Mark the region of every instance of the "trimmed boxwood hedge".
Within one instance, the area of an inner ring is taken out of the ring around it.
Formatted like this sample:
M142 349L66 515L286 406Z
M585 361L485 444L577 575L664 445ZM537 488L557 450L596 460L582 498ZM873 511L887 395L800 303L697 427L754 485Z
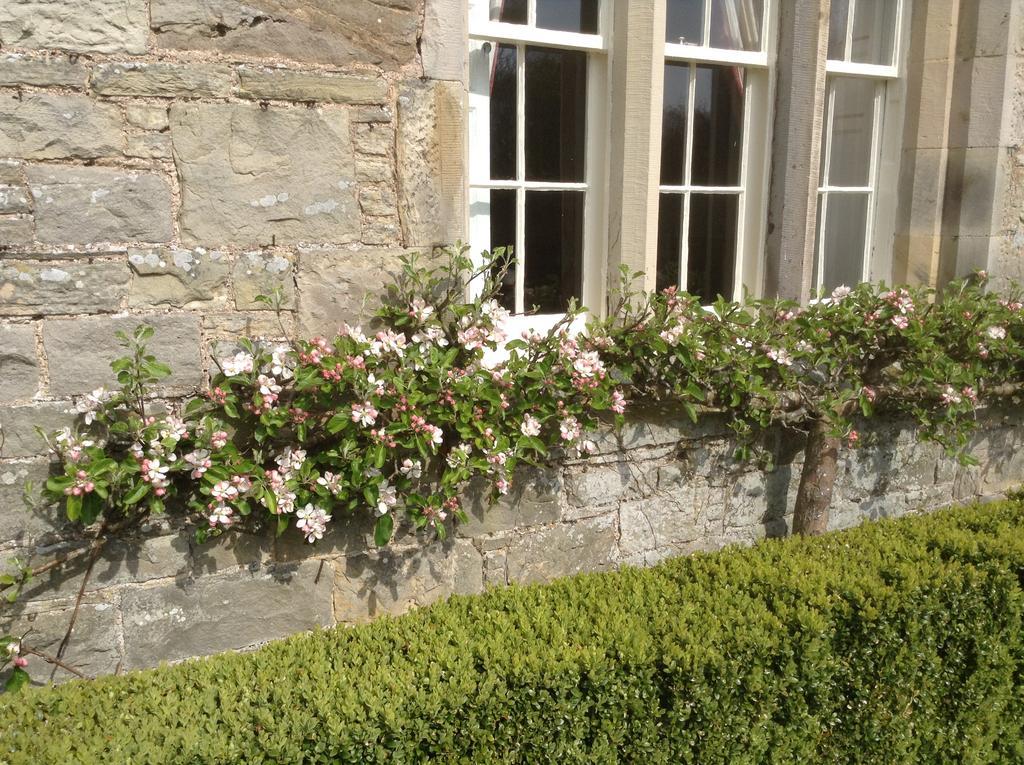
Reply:
M795 538L673 560L650 569L580 576L545 586L504 588L358 627L297 636L259 650L5 697L0 703L0 763L402 763L428 761L479 763L913 763L1008 763L1024 761L1024 502L1012 501L875 524L816 539Z

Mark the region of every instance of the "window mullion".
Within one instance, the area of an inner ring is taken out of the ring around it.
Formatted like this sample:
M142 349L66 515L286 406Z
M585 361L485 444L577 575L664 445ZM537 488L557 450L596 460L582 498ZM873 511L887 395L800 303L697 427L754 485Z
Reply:
M824 161L819 180L819 188L831 185L831 169L832 139L834 128L835 106L835 92L834 81L830 80L826 84L826 117L824 121L824 128L823 143Z
M538 0L527 0L527 26L532 28L536 27L537 9L536 4Z
M516 179L518 184L516 194L515 298L514 299L515 313L523 313L525 300L525 214L525 190L524 183L526 179L525 134L526 127L525 112L526 95L525 84L526 45L520 44L517 48L517 57L516 154ZM534 0L530 1L530 7L534 8Z
M846 37L844 45L844 60L848 62L852 62L852 53L853 33L856 11L856 0L849 0L848 5L848 12L846 33Z
M692 185L692 157L694 126L697 64L691 61L689 68L689 76L687 86L687 105L686 130L684 156L684 185L689 189ZM683 196L683 210L680 234L679 288L686 291L688 284L689 240L689 227L691 191L686 191Z
M702 36L702 45L706 47L710 46L711 11L712 2L709 0L705 0L703 7Z
M872 134L871 143L871 164L869 170L869 186L871 190L868 195L867 224L865 235L865 249L862 267L862 276L866 281L869 276L870 255L873 248L875 210L874 206L875 194L877 188L880 160L880 143L882 128L882 122L886 85L883 81L876 84L873 106Z

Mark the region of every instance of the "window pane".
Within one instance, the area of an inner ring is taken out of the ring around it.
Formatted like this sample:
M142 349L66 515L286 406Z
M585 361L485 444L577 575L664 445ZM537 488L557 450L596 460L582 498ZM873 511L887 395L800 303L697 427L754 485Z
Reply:
M515 188L473 188L470 193L470 227L473 231L475 248L493 253L500 248L506 248L505 256L501 262L511 264L502 281L502 290L499 300L503 306L509 310L515 310ZM480 232L482 236L476 237L480 222L485 226ZM496 274L502 268L498 265L495 269Z
M490 0L490 16L491 20L509 23L527 24L527 0Z
M494 47L494 57L491 65L489 89L490 178L496 180L507 180L516 178L516 103L517 99L516 50L515 45L499 44Z
M716 66L697 66L696 73L691 185L731 186L739 184L741 163L744 83L744 70L738 67Z
M761 34L763 14L763 0L712 0L710 28L710 46L714 47L738 50L757 51L761 50Z
M666 63L665 69L662 141L661 174L661 183L665 185L680 185L684 184L685 162L687 106L688 100L690 65L683 63Z
M732 299L733 289L739 198L737 194L691 194L689 222L689 250L687 272L687 291L700 297L704 304L712 303L718 295Z
M671 286L678 286L680 282L679 264L680 258L684 194L663 194L660 197L658 225L658 246L656 287L659 291Z
M585 181L585 140L587 57L586 52L526 47L525 122L526 174L528 180L580 182Z
M834 94L833 123L831 127L831 152L829 156L829 171L828 186L867 186L869 181L874 119L874 102L876 87L875 81L859 78L833 78L832 83Z
M585 193L578 191L526 192L525 275L525 309L529 310L536 306L541 313L555 313L564 311L571 297L580 298L582 281L584 206Z
M827 292L843 284L850 286L860 283L863 279L863 271L868 205L868 193L830 193L825 195L827 208L824 220L824 233L820 227L822 205L819 205L819 248L823 249L824 274L823 287Z
M599 0L537 0L536 13L536 25L541 28L570 32L592 34L598 34Z
M859 63L889 65L893 64L893 53L897 3L893 0L857 0L852 38L852 60Z
M845 46L846 42L849 6L849 0L832 0L830 15L828 47L827 59L841 61L846 59Z
M668 0L667 7L666 41L670 43L685 43L699 45L703 43L703 30L704 0Z

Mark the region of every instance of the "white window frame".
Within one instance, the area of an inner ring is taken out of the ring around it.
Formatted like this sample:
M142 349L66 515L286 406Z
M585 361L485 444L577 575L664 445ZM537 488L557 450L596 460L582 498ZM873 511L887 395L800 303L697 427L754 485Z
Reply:
M490 154L489 95L474 93L473 55L470 56L469 135L469 243L475 264L481 263L481 252L506 243L490 243L490 212L473 212L473 192L508 189L516 191L516 240L513 244L516 273L515 300L517 311L530 309L524 305L525 269L525 200L527 191L581 191L585 192L581 297L582 304L597 309L604 303L604 277L607 254L606 210L609 64L613 0L600 0L599 34L591 35L536 28L536 0L528 0L527 25L490 21L488 0L469 0L469 44L471 52L486 43L515 45L517 49L516 180L493 180L489 178ZM527 45L587 52L588 61L585 142L585 180L579 183L565 182L529 181L525 178L525 51ZM527 328L541 331L557 323L565 313L516 317L510 323L511 332ZM479 295L482 283L470 285L470 296ZM488 177L481 177L484 168Z
M683 218L680 229L679 290L686 290L688 281L690 203L693 193L734 195L738 197L736 248L734 255L733 294L724 297L735 300L741 299L745 293L757 297L762 295L767 222L767 196L770 171L774 94L774 69L778 18L776 0L764 0L760 51L726 49L688 43L665 43L664 63L688 63L690 67L687 110L683 185L659 185L659 195L667 193L683 194ZM696 86L696 67L702 64L744 67L744 94L740 178L737 186L698 186L691 184L692 156ZM705 1L703 11L703 41L710 41L712 2ZM659 145L662 126L659 121Z
M826 59L826 95L825 118L822 122L822 168L818 180L817 206L819 218L814 253L815 289L820 291L824 284L825 270L825 254L823 244L825 238L829 195L847 193L867 195L867 206L861 281L890 280L892 268L892 242L895 225L895 191L899 161L899 147L904 115L905 60L911 0L890 0L896 4L896 26L893 37L893 53L890 66L852 62L853 37L857 0L849 0L843 60ZM836 77L867 79L876 83L874 96L868 186L832 186L823 182L830 177L832 150L832 127L835 111L835 81Z

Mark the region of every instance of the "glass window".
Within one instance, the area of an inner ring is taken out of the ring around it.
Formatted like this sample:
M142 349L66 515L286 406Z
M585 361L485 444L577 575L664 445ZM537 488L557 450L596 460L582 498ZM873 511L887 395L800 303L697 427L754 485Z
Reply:
M896 178L880 166L881 136L888 90L898 76L895 65L899 22L902 17L902 0L832 0L829 28L826 103L821 152L815 279L816 286L827 292L842 284L852 285L869 279L871 274L871 254L875 237L875 207L880 183L895 184Z
M666 42L732 50L761 51L764 15L764 0L667 0Z
M732 297L735 265L739 199L742 193L741 178L745 92L745 71L742 67L676 62L665 64L665 79L662 132L662 158L658 253L658 288L676 284L710 303L719 295Z
M873 65L890 66L894 64L895 43L901 0L832 0L830 14L828 54L830 60Z
M600 144L606 131L596 118L590 96L595 82L594 57L605 54L603 38L595 40L593 49L580 48L579 37L568 39L566 48L553 44L550 31L542 39L530 31L531 27L564 33L595 34L599 28L600 3L595 0L526 0L519 2L480 0L488 3L481 21L481 3L470 4L470 247L475 252L505 250L502 302L510 311L555 314L564 311L570 299L582 300L589 229L597 232L603 215L592 191L592 161L602 156ZM487 20L525 25L521 42L487 40Z

